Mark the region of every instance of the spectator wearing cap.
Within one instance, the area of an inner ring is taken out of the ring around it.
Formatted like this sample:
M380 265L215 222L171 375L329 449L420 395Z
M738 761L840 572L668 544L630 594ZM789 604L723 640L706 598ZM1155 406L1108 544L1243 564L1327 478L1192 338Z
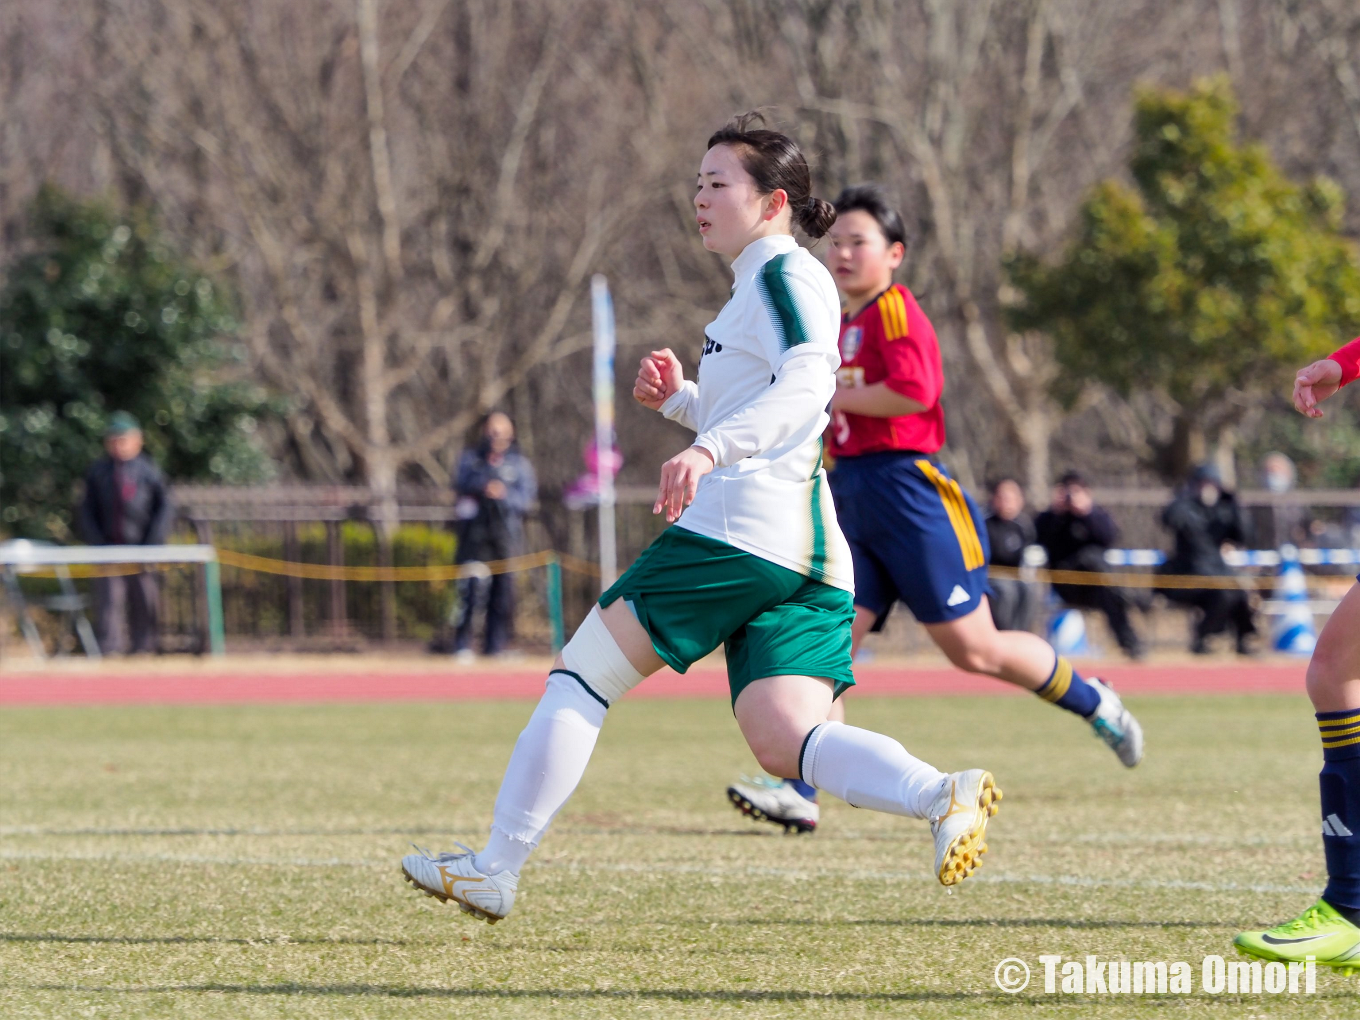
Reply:
M1118 529L1108 513L1096 505L1086 480L1078 472L1068 471L1055 486L1051 508L1038 515L1035 522L1038 543L1045 549L1050 570L1101 573L1108 571L1103 554L1117 541ZM1052 589L1066 604L1103 612L1120 647L1132 658L1140 658L1143 652L1142 644L1129 619L1129 595L1123 588L1095 582L1090 584L1054 583Z
M1227 563L1223 554L1224 545L1246 545L1246 533L1242 512L1233 494L1225 489L1220 472L1211 463L1195 467L1177 497L1163 510L1162 523L1173 533L1174 550L1158 573L1207 577L1232 577L1236 573ZM1190 650L1199 655L1209 651L1206 639L1231 628L1234 632L1238 654L1252 654L1252 640L1257 631L1248 594L1242 588L1212 589L1165 588L1159 590L1168 600L1200 610Z
M92 545L161 545L166 541L173 521L173 510L164 476L156 464L143 451L143 434L135 417L119 410L110 416L104 438L105 455L94 462L86 473L84 496L78 510L78 529L85 542ZM104 654L152 652L157 650L159 593L155 574L142 569L135 573L95 579L97 640Z

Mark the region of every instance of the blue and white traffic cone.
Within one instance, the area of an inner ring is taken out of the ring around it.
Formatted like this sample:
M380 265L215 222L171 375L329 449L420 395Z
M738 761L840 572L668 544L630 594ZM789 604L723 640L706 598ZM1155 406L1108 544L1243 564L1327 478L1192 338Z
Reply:
M1311 655L1316 645L1317 637L1312 610L1309 601L1305 576L1299 563L1297 549L1290 544L1281 548L1280 572L1275 591L1276 601L1297 604L1285 605L1284 611L1275 615L1272 626L1272 645L1275 650L1288 654L1304 656Z

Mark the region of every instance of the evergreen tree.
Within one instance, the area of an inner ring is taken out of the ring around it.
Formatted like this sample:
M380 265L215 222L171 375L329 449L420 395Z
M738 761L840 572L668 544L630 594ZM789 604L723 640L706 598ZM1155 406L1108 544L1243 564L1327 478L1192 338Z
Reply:
M1148 88L1137 95L1131 173L1136 189L1112 179L1099 184L1083 204L1075 237L1056 265L1023 255L1012 259L1007 269L1022 299L1010 310L1014 327L1051 335L1062 372L1056 383L1057 396L1070 404L1088 381L1098 381L1125 395L1136 390L1161 391L1180 408L1166 467L1176 476L1205 452L1205 438L1234 421L1246 397L1286 385L1292 370L1325 354L1354 333L1360 320L1360 265L1355 248L1340 235L1344 197L1338 185L1323 178L1301 187L1285 177L1262 146L1238 144L1234 124L1237 108L1229 85L1223 78L1198 82L1189 93Z
M78 480L101 451L106 417L118 409L132 412L141 422L148 452L172 478L232 483L264 480L272 465L253 438L261 416L275 410L263 392L248 382L228 378L232 363L244 359L244 347L231 341L238 328L225 290L173 249L148 212L119 212L100 202L81 202L50 187L43 189L32 210L22 255L10 268L0 292L0 529L13 535L68 541Z

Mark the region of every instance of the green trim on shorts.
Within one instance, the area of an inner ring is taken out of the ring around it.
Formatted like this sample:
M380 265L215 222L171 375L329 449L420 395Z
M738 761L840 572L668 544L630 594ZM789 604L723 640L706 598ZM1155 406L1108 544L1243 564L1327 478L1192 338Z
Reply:
M850 651L854 614L852 594L714 539L674 526L666 530L598 600L602 608L621 598L630 603L658 655L680 674L720 645L725 646L732 702L754 680L781 675L808 675L832 680L836 697L854 683Z

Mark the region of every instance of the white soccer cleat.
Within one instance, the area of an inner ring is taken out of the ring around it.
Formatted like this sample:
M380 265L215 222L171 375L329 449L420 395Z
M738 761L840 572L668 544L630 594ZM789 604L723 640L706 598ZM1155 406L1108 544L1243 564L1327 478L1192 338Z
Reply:
M1123 765L1131 768L1139 764L1143 755L1143 734L1141 726L1116 693L1100 679L1091 678L1086 681L1096 688L1100 695L1100 704L1094 713L1087 717L1095 732L1116 754Z
M402 871L405 878L420 891L444 902L456 902L462 911L493 924L508 915L513 906L519 876L507 871L487 876L475 867L473 850L459 843L464 852L433 855L423 848L417 847L418 853L406 855L402 860Z
M937 876L942 885L951 886L970 876L980 865L982 856L987 850L985 836L988 819L997 813L1002 793L995 785L992 774L980 768L952 774L946 777L945 784L930 808L929 821L936 848L935 864Z
M786 832L793 831L805 833L814 831L819 821L819 804L804 798L788 781L764 778L750 779L743 776L743 781L729 786L727 795L735 807L749 817L783 826Z

